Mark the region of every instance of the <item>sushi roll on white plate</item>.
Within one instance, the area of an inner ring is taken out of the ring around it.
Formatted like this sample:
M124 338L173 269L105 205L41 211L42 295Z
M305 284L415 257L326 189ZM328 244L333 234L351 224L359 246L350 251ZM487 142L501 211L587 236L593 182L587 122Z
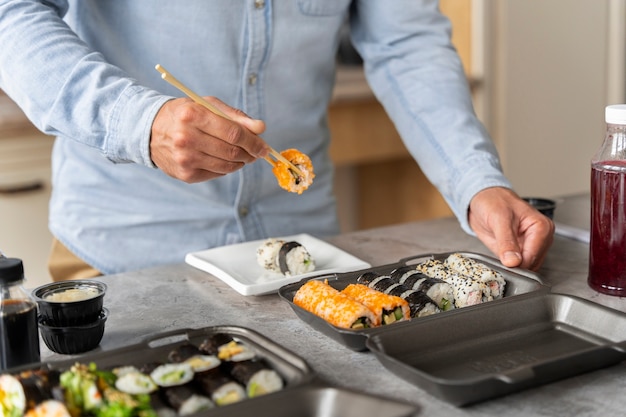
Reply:
M315 261L306 248L299 243L294 241L287 242L283 240L271 238L264 241L257 250L257 263L266 270L287 276L298 275L314 271L316 266Z

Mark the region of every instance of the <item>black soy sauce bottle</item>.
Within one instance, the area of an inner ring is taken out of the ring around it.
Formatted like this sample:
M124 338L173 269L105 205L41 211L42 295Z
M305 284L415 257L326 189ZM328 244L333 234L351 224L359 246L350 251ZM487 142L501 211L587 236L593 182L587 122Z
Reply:
M0 370L3 370L40 361L40 354L37 315L37 304L23 288L24 274L23 262L19 259L0 256Z

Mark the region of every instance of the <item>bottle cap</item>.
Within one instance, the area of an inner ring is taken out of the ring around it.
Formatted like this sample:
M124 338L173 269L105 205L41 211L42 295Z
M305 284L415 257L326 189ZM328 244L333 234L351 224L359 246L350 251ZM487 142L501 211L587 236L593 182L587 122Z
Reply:
M23 263L21 259L0 257L0 285L7 284L23 280L24 278L24 272Z
M612 105L606 106L605 111L605 122L611 124L615 124L626 125L626 104L620 104L618 105Z

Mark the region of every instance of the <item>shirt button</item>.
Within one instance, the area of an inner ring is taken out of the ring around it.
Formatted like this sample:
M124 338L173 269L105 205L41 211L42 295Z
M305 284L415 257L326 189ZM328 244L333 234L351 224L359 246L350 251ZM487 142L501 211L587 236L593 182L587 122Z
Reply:
M263 0L255 0L255 8L258 9L262 9L265 5L265 1Z
M246 207L242 207L239 209L239 213L241 217L246 217L248 215L249 211L250 210Z
M249 75L248 80L249 85L255 85L257 81L257 74L253 73Z

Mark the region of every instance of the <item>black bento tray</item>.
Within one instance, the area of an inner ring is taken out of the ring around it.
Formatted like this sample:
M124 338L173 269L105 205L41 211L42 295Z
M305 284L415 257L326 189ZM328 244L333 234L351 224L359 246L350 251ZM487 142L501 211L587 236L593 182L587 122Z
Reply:
M365 343L387 369L433 395L457 406L466 405L619 363L626 358L626 314L577 297L559 294L545 294L541 296L513 298L507 303L494 304L489 308L454 312L446 318L416 323L414 330L409 332L389 326L388 331L373 335Z
M42 369L64 371L76 363L95 363L99 369L104 369L128 365L139 365L152 362L166 361L169 353L177 347L185 343L199 344L209 336L219 333L227 334L251 347L274 369L281 375L286 386L280 391L249 399L236 403L193 414L192 416L202 416L213 417L237 415L243 417L289 417L295 415L307 417L376 417L383 415L390 417L416 417L419 410L417 406L374 395L361 393L351 390L329 386L319 379L304 359L253 330L244 327L224 325L192 329L181 329L160 333L149 337L139 343L111 350L85 354L71 359L33 364L9 369L7 373L16 373L27 370Z
M470 252L448 252L450 253L427 254L404 258L398 262L351 272L326 274L310 277L297 282L281 287L278 292L279 296L288 302L298 317L315 329L353 350L362 351L367 349L366 340L374 334L387 331L388 328L411 328L418 322L442 318L453 312L485 308L492 304L506 302L513 297L537 293L545 293L549 291L549 287L543 284L539 276L529 271L513 268L508 268L502 265L495 259L481 254ZM301 308L293 303L293 298L300 287L310 279L328 280L328 284L340 291L350 284L355 283L358 277L365 272L370 271L382 274L387 274L399 267L416 264L431 259L441 260L453 253L457 253L480 262L501 273L507 284L503 298L476 305L439 313L434 315L395 323L390 326L356 330L340 328L329 323L323 319Z
M278 291L281 297L288 301L298 316L314 328L352 349L371 351L388 370L429 393L456 406L463 406L619 363L626 358L626 314L574 296L552 293L533 273L504 267L492 258L468 252L460 252L502 272L507 283L505 298L372 329L350 330L336 327L293 304L293 295L306 280L285 286ZM384 273L402 265L420 262L429 258L443 259L451 253L445 253L402 259L400 263L353 272L308 279L327 279L331 286L341 290L367 270Z

